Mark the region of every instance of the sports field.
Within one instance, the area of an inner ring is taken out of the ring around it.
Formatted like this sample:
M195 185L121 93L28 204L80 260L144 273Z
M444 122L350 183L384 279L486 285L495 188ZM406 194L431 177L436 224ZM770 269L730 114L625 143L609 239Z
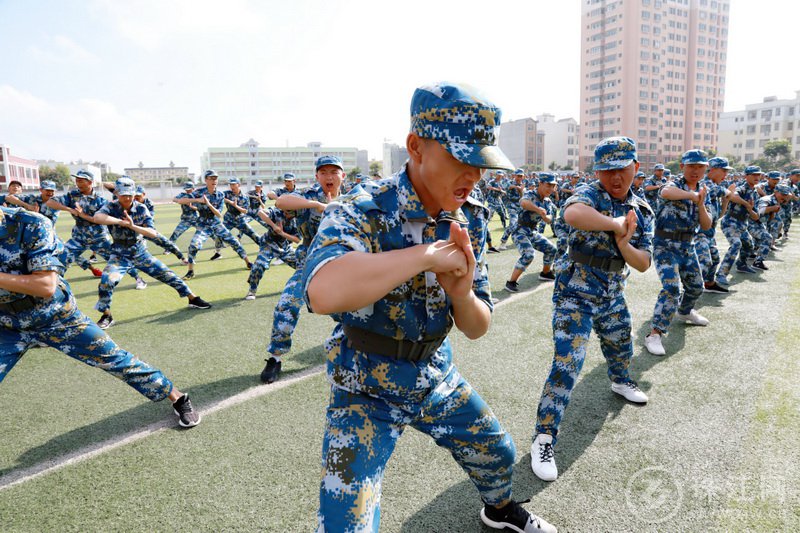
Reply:
M309 531L314 529L320 470L320 451L328 387L322 370L323 341L333 326L330 318L303 313L280 381L268 386L259 383L275 303L291 270L285 265L275 266L264 275L256 301L245 301L247 270L229 247L221 260L209 263L208 241L189 286L215 306L210 310L190 310L172 289L152 279L146 291L134 291L132 278L123 279L114 296L112 337L123 347L163 370L205 415L200 427L179 430L167 401L155 405L111 377L50 349L31 349L0 386L3 426L0 436L0 531ZM668 356L654 357L641 347L660 285L655 270L632 274L627 292L636 340L632 374L651 399L644 408L629 404L611 392L604 362L595 337L561 429L555 455L561 476L553 483L542 482L530 471L530 441L538 399L553 356L550 320L552 284L535 281L542 260L538 252L529 273L519 281L522 292L512 297L501 289L518 256L515 249L488 256L494 295L500 299L489 334L473 342L454 331L455 362L464 376L485 397L516 442L515 499L532 499L526 507L565 531L800 531L800 230L796 224L791 238L768 264L769 273L732 275L731 295L702 295L698 310L712 321L708 328L674 325L664 343ZM385 474L382 503L382 532L489 532L479 521L479 495L449 455L426 437L411 430L401 439ZM67 276L84 312L96 319L97 280L73 265ZM168 237L178 220L178 206L157 206L157 228ZM72 220L63 213L57 230L66 239ZM183 275L185 268L172 256L159 256ZM245 246L254 260L257 247L245 237ZM184 234L178 245L185 251L190 234ZM499 242L499 222L494 221L495 242ZM718 231L722 251L727 244Z

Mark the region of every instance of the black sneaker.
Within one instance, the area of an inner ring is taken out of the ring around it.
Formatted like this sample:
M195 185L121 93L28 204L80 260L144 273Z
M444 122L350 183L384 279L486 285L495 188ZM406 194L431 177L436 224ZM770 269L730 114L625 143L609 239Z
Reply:
M759 261L754 261L752 264L752 268L758 269L764 271L766 271L770 269L764 264L763 260L757 260Z
M519 290L518 283L513 281L507 281L505 285L505 290L515 293L520 291Z
M517 502L513 501L502 508L498 509L489 505L485 505L481 511L480 516L483 523L488 526L495 529L506 529L520 533L556 533L557 529L543 519L535 515L530 513L519 504L523 503L527 503L531 500L526 500L522 502Z
M194 278L195 274L194 270L188 270L186 274L184 275L182 279L186 280Z
M97 324L100 328L104 330L115 324L112 315L108 314L104 314L97 322Z
M540 272L537 278L541 281L553 281L555 280L555 276L553 272L549 271L550 272Z
M276 360L274 357L269 357L271 358L266 359L267 364L260 374L260 378L262 382L267 384L272 383L278 379L278 375L281 371L281 362Z
M173 403L173 408L174 412L179 418L179 425L183 427L192 427L197 425L201 422L201 417L199 413L195 411L187 394L183 394L180 398Z
M211 256L210 260L213 261L219 259L221 256L222 255L218 252L216 252Z
M724 287L715 282L704 287L704 291L707 292L713 293L726 294L730 292L730 290Z
M88 261L91 263L95 263L98 261L96 256L97 255L93 254L89 257Z
M245 268L249 270L252 270L252 264L247 258L245 261Z
M205 301L198 296L193 297L195 298L189 300L189 304L188 304L190 308L204 309L208 309L212 307L211 304Z
M500 253L500 250L499 250L493 246L490 246L487 251L489 253Z

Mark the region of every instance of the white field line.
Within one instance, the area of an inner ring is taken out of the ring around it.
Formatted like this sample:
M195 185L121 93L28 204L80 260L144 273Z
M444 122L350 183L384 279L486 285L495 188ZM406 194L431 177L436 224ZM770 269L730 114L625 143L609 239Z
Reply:
M152 424L140 429L93 444L63 455L46 460L26 468L12 471L0 478L0 491L4 490L66 467L100 455L112 450L143 439L158 432L175 427L174 419L166 419ZM268 386L264 385L255 386L237 394L199 409L202 415L206 416L222 410L274 392L321 373L325 370L325 365L318 365L299 372L285 379L280 380ZM533 289L515 294L495 305L496 309L534 294L547 287L552 287L551 283L543 283Z

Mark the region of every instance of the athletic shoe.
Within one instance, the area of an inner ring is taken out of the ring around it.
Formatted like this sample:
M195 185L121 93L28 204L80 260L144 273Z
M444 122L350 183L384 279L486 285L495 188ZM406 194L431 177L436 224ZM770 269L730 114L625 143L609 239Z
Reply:
M641 404L647 403L648 399L647 395L640 389L636 383L631 381L620 383L612 382L611 389L613 392L624 397L628 401Z
M749 259L755 259L757 257L755 253L751 253L746 257Z
M94 267L91 267L90 270L94 277L102 277L103 272L100 270Z
M212 307L211 304L205 301L201 298L199 296L195 296L195 297L189 300L188 306L191 308L204 309L208 309Z
M221 256L222 255L218 252L216 252L211 256L210 261L213 261L219 259Z
M245 300L254 300L256 299L256 295L255 291L249 291L246 295L244 299Z
M491 301L493 305L497 305L500 301L500 300L501 299L492 297L491 300Z
M501 242L500 246L496 248L500 251L504 251L508 249L508 248L505 242Z
M771 244L773 245L770 245L770 250L773 251L777 251L780 249L775 244Z
M555 280L555 276L553 272L551 271L547 271L549 272L540 272L537 278L541 281L553 281Z
M201 420L201 416L193 407L191 402L187 394L183 394L180 398L173 403L173 408L174 412L179 418L179 425L182 427L192 427L198 425Z
M487 253L500 253L500 250L499 250L493 246L491 246L487 249Z
M284 263L281 259L277 258L273 260L272 265L277 265L284 264Z
M188 260L185 258L181 258L180 260L183 265L188 266L190 264Z
M650 334L645 337L645 346L649 353L655 355L662 356L666 354L665 350L662 344L661 334Z
M694 309L693 309L687 314L676 313L677 318L684 321L684 322L699 326L706 326L709 324L709 320L701 315Z
M726 294L730 292L729 289L722 286L716 282L714 282L709 284L704 287L704 292L717 293L722 294Z
M96 256L97 255L93 254L89 257L88 261L91 263L95 263L98 261Z
M507 281L505 285L505 290L515 293L520 291L519 290L518 283L513 281Z
M545 481L554 481L558 475L558 470L554 458L553 439L551 435L542 433L537 434L531 446L531 466L532 470L537 477Z
M186 274L184 275L182 279L186 280L194 278L195 275L194 270L188 270Z
M267 364L260 374L260 378L262 382L267 384L272 383L277 380L278 376L281 371L281 362L276 360L274 357L270 357L266 360Z
M245 259L245 268L249 270L253 269L252 268L252 263L248 260L250 259Z
M759 260L754 262L753 261L752 268L757 269L764 271L766 271L770 269L764 264L763 260Z
M138 290L143 290L147 288L147 283L141 278L136 278L136 284L135 289Z
M163 255L167 256L171 254L172 253L168 250L164 250Z
M727 276L721 274L717 274L715 281L715 285L716 284L724 288L727 288L730 284L728 279Z
M518 533L557 533L557 528L538 516L528 512L520 504L529 502L531 500L527 500L520 502L512 501L504 507L500 509L487 505L485 505L481 511L480 516L483 523L489 527L497 529L514 531Z
M744 273L753 274L757 273L757 271L746 264L742 265L737 265L736 270L737 272Z
M112 315L108 314L104 314L97 322L97 324L100 328L104 330L115 324Z

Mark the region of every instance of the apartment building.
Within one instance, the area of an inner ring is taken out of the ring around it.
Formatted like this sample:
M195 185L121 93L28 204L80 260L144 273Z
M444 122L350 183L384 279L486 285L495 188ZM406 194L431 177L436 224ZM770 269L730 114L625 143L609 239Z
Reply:
M796 91L794 99L779 99L775 96L765 97L762 102L746 105L744 110L721 113L719 125L719 153L732 155L747 163L761 156L766 143L772 140L788 139L792 146L792 157L800 161L800 91Z

